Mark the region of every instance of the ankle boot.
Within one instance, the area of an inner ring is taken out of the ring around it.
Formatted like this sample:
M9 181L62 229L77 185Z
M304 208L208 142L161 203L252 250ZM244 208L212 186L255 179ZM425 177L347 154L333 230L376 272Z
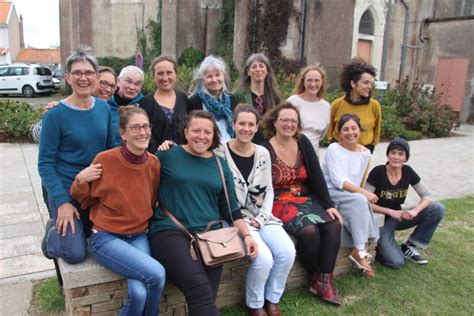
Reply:
M309 290L312 294L317 295L317 281L319 278L320 273L318 272L315 272L311 273L311 286Z
M333 281L333 273L325 274L321 273L318 280L316 284L317 295L323 300L329 303L337 306L341 306L342 302L337 296L337 292L334 286Z

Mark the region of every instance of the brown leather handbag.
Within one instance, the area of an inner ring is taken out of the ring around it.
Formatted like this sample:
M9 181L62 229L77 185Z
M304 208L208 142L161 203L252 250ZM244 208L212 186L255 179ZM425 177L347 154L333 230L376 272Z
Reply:
M221 265L225 263L239 259L246 255L244 243L238 233L238 229L234 226L228 227L224 227L224 221L219 220L209 222L205 230L194 235L189 232L162 204L162 208L171 221L190 239L190 251L191 255L194 260L200 260L202 264L208 267L213 267ZM220 176L223 184L223 188L227 203L229 214L233 223L233 220L227 188L221 163L218 157L214 155L218 166ZM214 230L210 230L213 226L221 223L222 228Z

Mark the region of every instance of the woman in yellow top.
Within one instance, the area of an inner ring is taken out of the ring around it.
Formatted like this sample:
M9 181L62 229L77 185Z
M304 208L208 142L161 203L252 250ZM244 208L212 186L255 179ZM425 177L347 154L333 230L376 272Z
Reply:
M339 137L339 133L336 128L340 119L343 115L348 113L357 115L360 119L362 129L360 136L359 143L367 148L373 153L375 146L380 141L381 122L382 118L381 109L379 102L371 97L371 92L373 88L374 77L376 76L375 68L361 59L357 58L350 63L343 65L342 71L340 77L340 85L346 95L337 99L331 104L331 111L330 120L328 128L328 137L330 142L338 141Z

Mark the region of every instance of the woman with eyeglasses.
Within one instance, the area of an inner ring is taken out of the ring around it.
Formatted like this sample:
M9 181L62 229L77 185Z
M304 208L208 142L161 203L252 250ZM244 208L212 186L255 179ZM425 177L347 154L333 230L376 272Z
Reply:
M166 56L158 56L152 63L151 69L157 88L155 92L144 97L139 103L141 108L145 110L150 118L150 120L154 127L152 131L152 138L148 150L150 152L155 153L158 146L165 141L169 141L178 144L182 144L182 138L180 134L183 126L186 115L188 98L185 93L175 88L177 76L177 63L172 57Z
M90 208L90 215L93 225L90 241L90 251L98 263L128 279L128 295L124 305L120 311L120 315L159 315L159 303L165 282L165 271L162 265L150 256L150 247L146 233L148 226L148 221L152 216L160 181L160 161L146 151L150 141L151 127L147 115L142 109L130 106L120 108L119 126L124 145L98 154L90 166L78 173L71 187L71 196L80 203L82 208Z
M328 189L320 167L319 160L309 139L301 132L302 128L300 113L289 101L271 108L264 116L263 125L266 141L261 144L269 150L272 164L272 173L274 192L274 200L272 213L283 222L283 228L291 235L296 238L296 246L297 254L311 278L310 292L318 296L323 300L339 307L342 303L333 284L333 273L340 244L340 236L342 221L342 217L334 205L329 195Z
M59 105L48 111L45 115L39 143L38 170L44 185L48 193L48 200L50 215L52 219L48 221L44 238L42 244L42 249L45 256L50 259L61 258L69 263L77 263L83 261L86 255L86 237L90 232L91 224L88 215L88 210L82 209L78 203L74 201L69 193L70 187L76 175L83 169L89 166L96 154L115 146L112 125L112 117L109 106L103 101L92 96L99 79L97 72L99 68L96 59L81 49L66 59L66 73L65 78L71 86L73 91L72 95L60 101Z
M108 102L110 106L112 114L112 122L116 142L120 144L122 140L119 130L118 117L119 117L118 110L121 106L134 105L138 105L139 102L143 97L141 90L143 86L144 78L144 74L141 69L130 64L122 69L118 77L117 89Z

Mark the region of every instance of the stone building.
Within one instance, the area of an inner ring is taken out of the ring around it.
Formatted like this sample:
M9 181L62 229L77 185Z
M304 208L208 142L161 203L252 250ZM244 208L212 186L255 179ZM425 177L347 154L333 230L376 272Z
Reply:
M14 4L12 2L0 0L0 64L10 64L15 60L18 53L24 46L23 29L22 16L18 17Z

